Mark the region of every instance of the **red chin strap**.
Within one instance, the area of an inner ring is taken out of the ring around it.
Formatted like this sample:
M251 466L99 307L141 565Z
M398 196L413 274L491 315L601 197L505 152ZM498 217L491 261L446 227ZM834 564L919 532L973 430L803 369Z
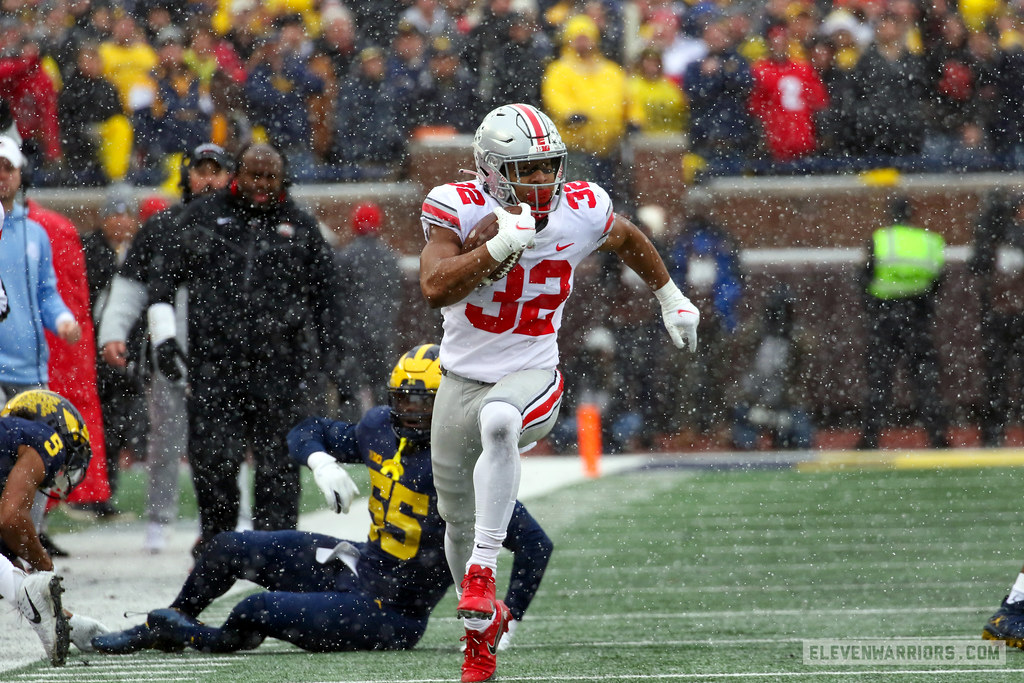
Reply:
M550 211L550 206L551 202L549 201L543 204L538 206L533 206L531 203L531 213L534 217L539 219L542 216L546 216ZM547 212L542 214L541 212Z

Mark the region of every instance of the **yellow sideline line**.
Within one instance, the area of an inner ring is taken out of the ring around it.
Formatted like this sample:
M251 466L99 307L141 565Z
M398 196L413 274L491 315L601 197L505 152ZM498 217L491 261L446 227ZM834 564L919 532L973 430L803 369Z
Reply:
M810 460L795 464L796 470L811 472L850 469L885 469L902 470L925 469L1002 467L1024 466L1024 449L1016 448L1000 449L903 450L883 451L823 451Z

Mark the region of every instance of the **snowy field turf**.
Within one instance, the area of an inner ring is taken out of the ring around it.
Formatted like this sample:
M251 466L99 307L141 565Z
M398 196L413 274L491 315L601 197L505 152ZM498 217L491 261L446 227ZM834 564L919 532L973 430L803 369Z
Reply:
M1001 666L887 664L846 666L804 663L804 640L931 639L980 645L981 627L1003 597L1024 560L1019 534L1024 450L969 451L956 449L948 452L764 454L750 456L605 457L602 479L584 480L576 459L537 456L524 458L523 499L557 544L543 585L510 650L500 654L497 681L872 681L1012 681L1024 675L1024 652L1010 650ZM0 680L90 683L104 681L430 682L458 680L460 630L451 592L438 608L423 640L412 652L309 654L280 641L268 641L257 650L228 656L147 652L125 658L72 653L63 670L42 665L42 650L31 630L9 613L0 615ZM147 610L169 603L191 564L187 551L195 536L195 521L177 527L167 552L156 556L142 554L143 522L100 525L55 537L74 557L56 562L67 584L66 604L117 629L141 623ZM304 514L300 527L356 539L364 535L369 521L363 509L345 518L322 512ZM247 585L216 603L204 616L209 623L220 623ZM501 576L507 578L508 558L503 556Z

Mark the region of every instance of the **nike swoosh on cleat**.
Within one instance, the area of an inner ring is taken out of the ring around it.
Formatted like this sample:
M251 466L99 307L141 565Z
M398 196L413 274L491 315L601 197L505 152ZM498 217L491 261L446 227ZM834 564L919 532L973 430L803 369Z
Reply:
M39 611L33 603L30 597L26 596L26 599L33 612L33 616L28 619L33 623L37 624L41 623L41 615Z
M504 631L501 627L499 627L493 642L487 642L486 645L489 652L492 656L497 654L498 649L497 648Z
M570 247L574 245L574 243L570 243L564 245L556 244L555 248L557 252L559 252Z
M694 313L694 311L692 311L685 309L678 309L677 312L677 314L686 313Z

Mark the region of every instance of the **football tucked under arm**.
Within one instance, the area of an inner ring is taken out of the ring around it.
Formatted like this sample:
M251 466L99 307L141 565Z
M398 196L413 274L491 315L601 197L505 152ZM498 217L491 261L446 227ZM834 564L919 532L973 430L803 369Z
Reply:
M494 211L479 221L468 234L462 245L462 254L468 253L485 244L498 235L500 227L498 217ZM481 281L480 285L487 285L505 277L518 262L522 255L525 248L521 248L513 251L499 264L497 268ZM504 209L510 214L519 215L523 211L519 205Z

